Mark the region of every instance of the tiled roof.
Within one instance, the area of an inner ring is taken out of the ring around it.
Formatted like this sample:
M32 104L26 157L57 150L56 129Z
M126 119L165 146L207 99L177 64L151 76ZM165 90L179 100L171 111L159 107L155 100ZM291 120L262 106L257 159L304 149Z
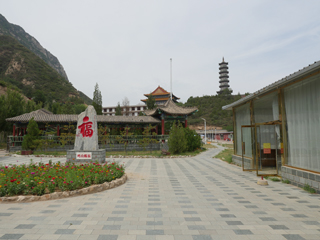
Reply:
M18 116L6 119L7 122L29 122L29 120L33 117L36 122L77 122L78 115L74 114L54 114L44 109L40 109L40 110L35 111ZM151 116L113 116L97 115L97 122L102 123L160 123L160 120L157 119Z
M175 115L189 115L199 110L198 109L197 107L182 107L178 106L170 99L168 99L168 100L164 105L158 106L155 109L151 110L147 110L143 112L148 116L154 116L158 114L160 110L160 112L164 112L168 114Z
M168 92L164 89L162 87L158 86L153 92L149 94L144 94L144 96L148 96L147 97L151 94L154 96L161 95L170 95L170 92ZM179 98L174 95L173 96L174 98L179 99L181 98Z

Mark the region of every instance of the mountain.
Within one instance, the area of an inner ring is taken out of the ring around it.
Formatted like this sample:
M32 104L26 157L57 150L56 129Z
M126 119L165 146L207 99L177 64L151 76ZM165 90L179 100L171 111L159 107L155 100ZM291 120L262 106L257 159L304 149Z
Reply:
M66 80L55 70L44 61L20 43L14 37L2 35L0 38L0 80L17 87L23 94L29 98L33 98L40 94L45 96L47 102L57 101L62 102L71 98L80 100L80 93L74 88L70 82Z
M222 107L240 99L241 98L240 94L238 95L232 95L229 93L224 94L212 96L194 97L190 97L185 104L181 106L191 107L196 106L199 111L193 115L188 118L188 123L191 125L203 125L203 120L202 118L206 119L206 124L224 128L224 129L231 130L233 129L233 118L232 111L222 110Z
M0 35L6 35L14 37L16 39L23 45L42 59L50 66L58 72L62 77L68 81L68 78L66 72L65 72L63 67L60 63L58 59L47 50L41 46L41 44L33 37L26 32L25 32L23 28L17 25L12 24L8 22L4 16L0 14Z

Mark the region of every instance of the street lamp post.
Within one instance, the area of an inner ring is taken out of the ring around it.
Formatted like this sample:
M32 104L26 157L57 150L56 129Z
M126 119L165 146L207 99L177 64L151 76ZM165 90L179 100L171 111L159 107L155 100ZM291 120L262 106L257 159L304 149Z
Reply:
M205 134L205 145L207 143L206 136L206 120L204 118L200 118L204 120Z
M215 139L218 143L217 139L216 134L216 127L215 129Z

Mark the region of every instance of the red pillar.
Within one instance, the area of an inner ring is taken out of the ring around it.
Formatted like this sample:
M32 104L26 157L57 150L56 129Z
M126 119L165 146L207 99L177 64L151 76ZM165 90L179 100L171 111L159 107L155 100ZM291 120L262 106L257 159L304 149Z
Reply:
M57 136L60 136L60 129L58 124L57 127Z
M162 128L162 135L166 134L165 133L164 123L164 119L161 120Z
M185 119L185 128L187 128L187 119Z
M14 123L13 126L13 136L15 136L16 127Z

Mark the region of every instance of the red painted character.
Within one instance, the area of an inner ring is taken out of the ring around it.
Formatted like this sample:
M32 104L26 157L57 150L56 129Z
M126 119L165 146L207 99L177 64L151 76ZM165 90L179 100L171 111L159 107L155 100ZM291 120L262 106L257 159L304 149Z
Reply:
M77 128L81 129L80 131L80 135L81 133L83 137L92 137L93 133L92 126L92 122L88 122L89 120L89 116L88 118L87 116L83 118L83 124L82 124Z

